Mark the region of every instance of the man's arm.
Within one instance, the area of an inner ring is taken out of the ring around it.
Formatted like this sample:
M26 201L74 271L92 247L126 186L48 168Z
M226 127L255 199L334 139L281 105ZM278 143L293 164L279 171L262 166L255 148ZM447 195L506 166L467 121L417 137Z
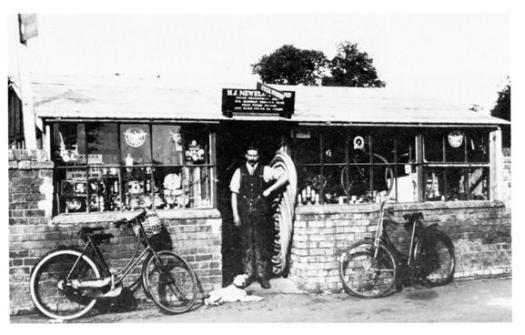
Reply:
M231 198L231 202L234 224L238 228L241 224L240 217L238 211L238 193L240 189L240 178L241 178L239 169L236 169L236 170L233 175L230 184Z
M274 191L284 185L288 182L288 178L286 174L281 172L278 178L275 183L274 183L270 186L263 192L263 196L266 197L267 197Z
M231 194L231 201L233 216L234 225L237 227L240 227L241 223L240 218L238 211L238 204L237 206L238 201L237 197L237 193L233 192Z

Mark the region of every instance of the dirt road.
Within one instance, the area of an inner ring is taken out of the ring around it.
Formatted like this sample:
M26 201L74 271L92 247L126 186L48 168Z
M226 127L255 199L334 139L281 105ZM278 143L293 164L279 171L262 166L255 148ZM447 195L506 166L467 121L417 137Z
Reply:
M345 294L321 295L279 292L278 287L268 291L261 289L258 284L252 284L248 291L264 297L264 301L248 303L229 303L216 307L201 306L192 312L180 315L163 315L154 307L133 312L104 314L81 319L76 322L102 323L113 322L153 322L158 323L181 322L508 322L512 321L511 278L476 280L454 282L448 286L430 289L426 288L406 288L401 292L385 298L366 300L351 297ZM11 322L18 323L48 322L45 318L35 315L11 317Z

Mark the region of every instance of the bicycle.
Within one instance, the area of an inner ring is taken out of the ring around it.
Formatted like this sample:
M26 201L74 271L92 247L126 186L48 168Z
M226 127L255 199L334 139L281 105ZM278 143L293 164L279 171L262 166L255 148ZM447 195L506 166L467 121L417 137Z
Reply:
M356 185L363 185L368 186L370 182L370 175L369 166L362 164L367 164L371 162L368 154L363 154L369 159L360 161L358 161L354 156L353 160L353 164L344 166L341 170L340 175L340 185L349 199L352 195L352 191ZM391 165L386 158L376 153L372 155L375 166L375 169L384 169L383 173L379 173L383 179L377 182L383 182L386 193L388 194L392 191L394 184L394 173Z
M32 300L39 311L48 317L60 320L71 320L83 316L93 308L98 299L117 297L122 291L123 281L135 266L143 259L141 274L142 285L146 294L162 311L173 314L188 312L196 302L198 290L196 275L189 264L181 257L175 253L167 250L157 251L152 244L142 223L146 218L147 212L143 209L129 220L123 219L115 222L116 228L126 227L132 229L136 239L136 246L132 256L121 270L112 274L98 246L103 243L108 243L114 235L102 232L104 227L84 227L77 233L85 245L82 249L73 247L60 247L43 256L32 269L30 279L30 289ZM139 255L141 243L144 248Z
M398 290L402 287L404 280L409 279L424 286L429 287L444 285L452 282L455 269L455 252L453 244L449 237L437 228L437 223L425 227L421 221L423 217L422 213L404 214L404 228L411 233L410 246L408 255L398 250L391 241L385 229L386 224L400 224L393 219L385 219L384 208L386 201L383 201L380 206L376 233L375 238L366 238L355 243L341 254L339 268L340 278L346 293L364 298L376 298L385 296L392 292L394 287Z

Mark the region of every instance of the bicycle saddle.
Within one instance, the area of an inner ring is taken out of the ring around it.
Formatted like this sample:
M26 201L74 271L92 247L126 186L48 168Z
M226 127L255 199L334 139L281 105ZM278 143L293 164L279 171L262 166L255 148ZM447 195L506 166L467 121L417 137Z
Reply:
M423 214L420 212L417 212L409 214L404 214L403 217L405 220L407 224L412 224L416 221L422 219L423 219Z

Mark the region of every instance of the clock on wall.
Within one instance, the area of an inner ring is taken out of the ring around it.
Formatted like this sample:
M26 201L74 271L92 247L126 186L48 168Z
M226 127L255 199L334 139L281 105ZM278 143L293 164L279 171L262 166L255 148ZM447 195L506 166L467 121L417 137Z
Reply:
M450 146L454 148L458 148L463 144L464 138L464 134L460 131L451 131L448 135L448 142Z

